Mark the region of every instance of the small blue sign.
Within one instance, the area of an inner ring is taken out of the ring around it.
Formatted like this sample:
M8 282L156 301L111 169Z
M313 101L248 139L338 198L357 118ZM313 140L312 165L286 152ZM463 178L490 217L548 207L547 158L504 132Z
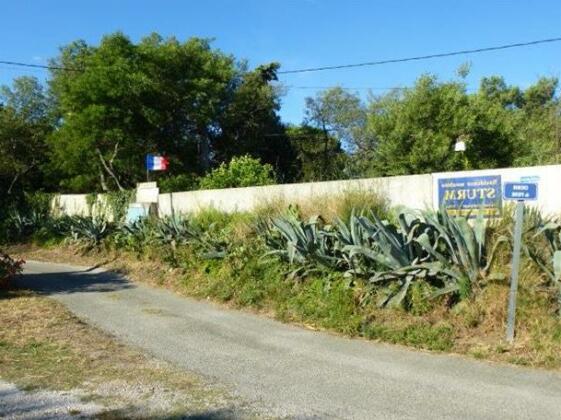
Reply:
M524 182L519 183L511 182L504 182L504 198L507 200L517 200L521 201L532 200L537 200L537 184Z
M444 178L438 179L438 196L439 206L447 209L449 214L460 216L475 217L482 211L485 217L496 217L500 216L502 204L501 185L501 175L488 175L486 176L478 176L451 178Z
M143 218L148 217L148 208L137 203L133 203L129 205L125 218L126 224L130 225L130 224L134 223Z

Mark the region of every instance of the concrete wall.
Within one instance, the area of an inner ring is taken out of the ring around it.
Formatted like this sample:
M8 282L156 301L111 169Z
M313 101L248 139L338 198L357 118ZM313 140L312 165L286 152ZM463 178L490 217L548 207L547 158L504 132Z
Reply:
M57 195L54 199L52 203L52 210L54 214L62 214L71 216L76 215L81 215L85 216L90 214L90 209L87 202L87 194L65 194L63 195Z
M76 215L86 216L97 215L101 215L110 220L114 217L109 207L103 194L98 194L95 203L88 203L88 194L64 194L55 196L51 204L53 214L58 215L67 215L71 216Z
M403 206L414 209L438 208L438 179L447 178L493 175L501 175L502 182L531 180L538 183L539 200L533 203L546 213L561 214L561 165L544 166L441 173L405 176L310 183L275 185L270 186L193 191L159 195L159 210L161 215L196 212L209 207L228 212L248 211L272 202L280 201L287 204L295 204L313 201L320 203L322 197L330 198L349 191L361 191L367 194L377 194L387 199L392 206ZM86 195L62 195L57 198L59 211L64 214L89 214Z
M159 210L161 215L169 215L173 212L180 213L196 212L202 209L210 207L227 212L248 211L271 202L280 201L289 204L295 204L317 199L333 197L349 191L361 191L367 194L377 194L388 199L392 205L401 205L414 208L430 206L432 201L432 180L431 175L415 175L407 176L337 181L275 185L269 186L194 191L166 194L159 194Z

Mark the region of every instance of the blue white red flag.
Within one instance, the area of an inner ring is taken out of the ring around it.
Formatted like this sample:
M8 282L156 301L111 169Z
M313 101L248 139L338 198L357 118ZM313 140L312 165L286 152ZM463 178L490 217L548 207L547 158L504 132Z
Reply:
M169 163L167 158L163 156L158 156L149 154L147 155L146 156L146 169L150 171L166 171Z

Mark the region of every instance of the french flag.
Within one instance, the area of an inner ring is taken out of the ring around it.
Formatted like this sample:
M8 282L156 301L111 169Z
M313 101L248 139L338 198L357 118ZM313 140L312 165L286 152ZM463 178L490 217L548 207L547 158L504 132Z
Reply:
M147 155L146 156L146 169L150 171L166 171L169 163L167 158L163 156L158 156L149 154Z

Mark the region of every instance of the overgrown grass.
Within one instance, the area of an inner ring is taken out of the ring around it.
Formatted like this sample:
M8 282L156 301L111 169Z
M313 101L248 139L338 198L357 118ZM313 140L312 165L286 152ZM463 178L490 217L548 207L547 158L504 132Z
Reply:
M333 195L321 194L299 201L288 201L282 198L274 197L262 201L256 208L253 213L259 217L274 217L284 214L290 205L298 207L303 218L308 218L314 215L320 214L327 222L332 223L337 217L347 221L353 211L356 213L373 211L380 219L390 219L394 217L388 202L385 198L374 191L370 189L359 190L353 189Z

